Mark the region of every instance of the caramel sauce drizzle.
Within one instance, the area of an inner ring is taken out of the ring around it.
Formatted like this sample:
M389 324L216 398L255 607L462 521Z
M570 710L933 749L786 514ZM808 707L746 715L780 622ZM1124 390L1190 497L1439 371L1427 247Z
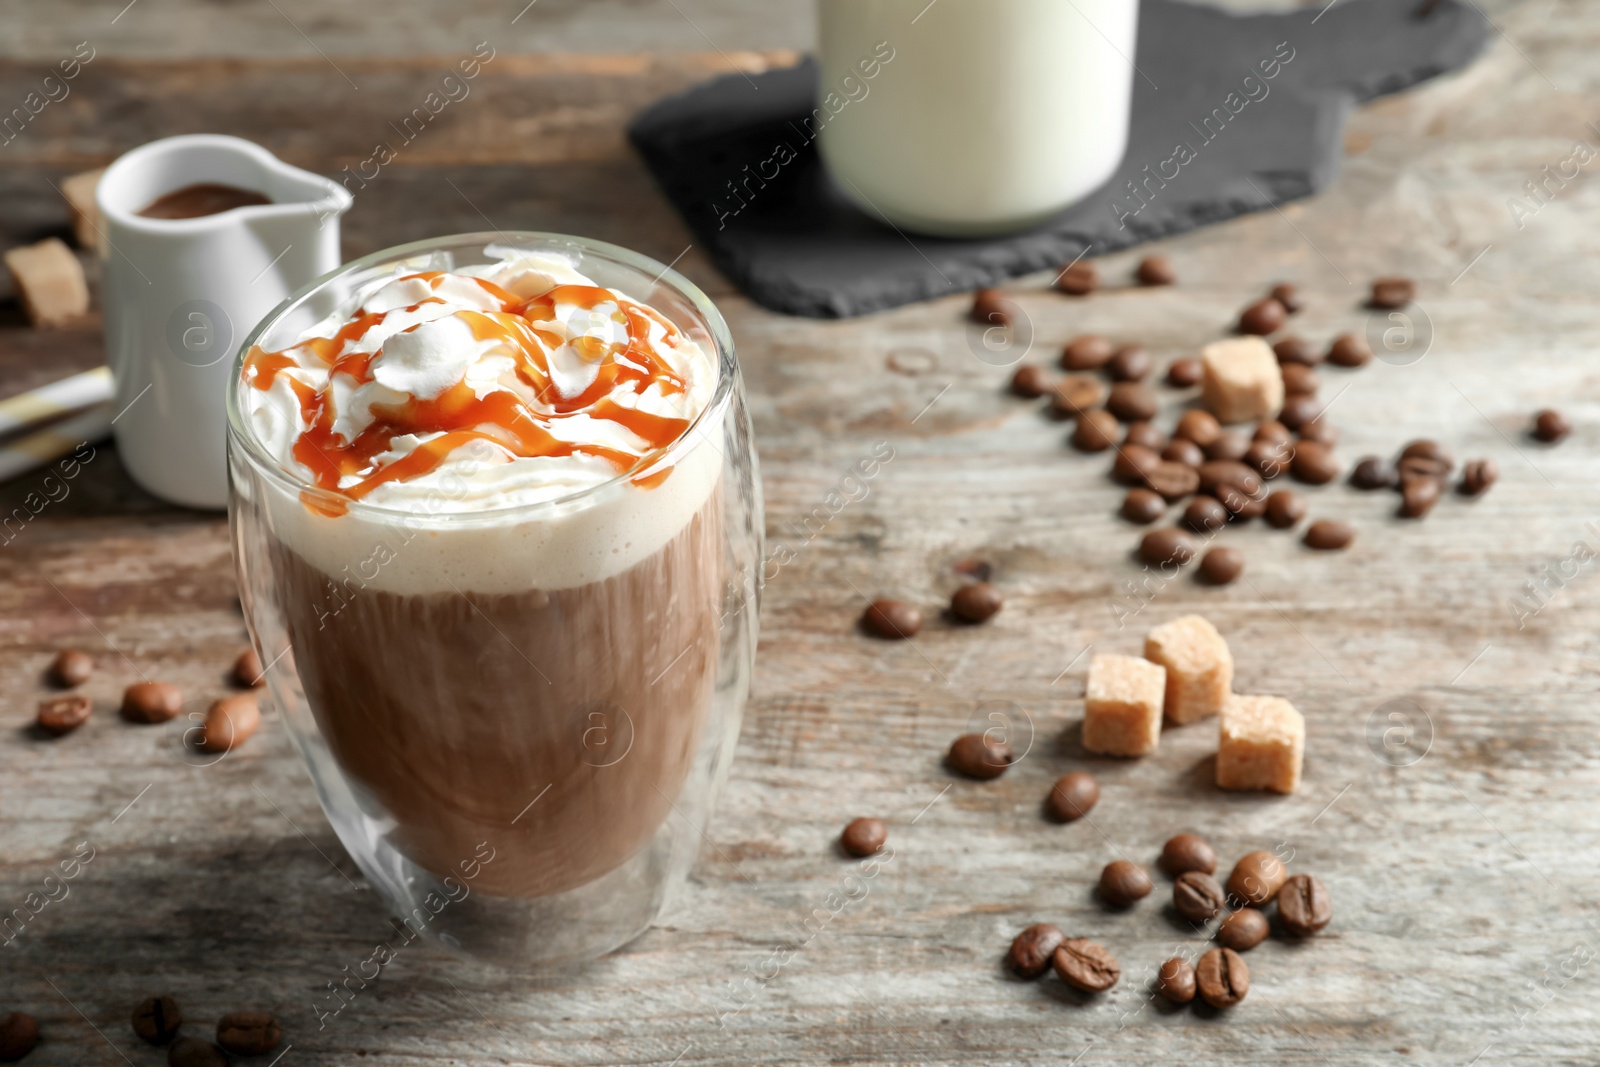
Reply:
M483 279L470 278L501 307L496 311L462 310L454 313L468 324L476 340L497 342L495 352L513 357L517 379L531 389L532 401L503 388L479 398L464 380L430 401L413 397L396 406L373 405L374 421L351 441L335 432L331 387L321 390L290 378L306 428L292 446L293 457L310 471L315 485L347 501L360 499L384 483L414 479L437 469L455 449L476 440L489 441L517 457L597 456L625 474L677 440L690 426L687 419L662 416L624 406L613 398L619 393L641 394L654 384L665 395L685 394L688 383L660 358L649 342L652 322L664 328L663 344L677 348L683 334L658 312L602 287L565 284L526 301ZM371 365L379 354L345 351L390 314L445 301L431 296L408 307L380 313L361 311L330 338L311 338L279 353L253 347L244 359L245 382L266 392L280 372L300 366L290 351L309 350L333 374L345 374L358 385L372 382ZM584 361L597 367L594 380L576 396L562 396L551 374L545 351L567 343L557 326L556 307L566 304L590 313L606 304L616 305L609 318L625 328L626 342L585 335L570 342ZM563 441L550 432L552 422L579 414L620 424L647 443L640 454L596 444ZM395 436L438 434L398 460L379 466L376 458L392 449ZM345 505L303 493L308 508L332 515L343 513ZM635 480L643 488L653 488L665 480L671 468ZM422 278L436 292L445 274L424 272L396 279ZM341 489L340 482L353 475L358 481Z

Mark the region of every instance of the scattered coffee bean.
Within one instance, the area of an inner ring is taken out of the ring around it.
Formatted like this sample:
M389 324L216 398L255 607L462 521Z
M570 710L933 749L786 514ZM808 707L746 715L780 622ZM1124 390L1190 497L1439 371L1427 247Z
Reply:
M1304 518L1307 512L1307 506L1303 498L1291 490L1279 490L1267 495L1265 515L1267 522L1274 527L1282 529L1293 527Z
M1193 442L1183 438L1173 438L1162 451L1163 459L1193 467L1197 467L1206 460L1204 452Z
M1273 298L1268 297L1251 304L1244 309L1240 316L1237 328L1238 333L1249 335L1269 335L1282 328L1286 320L1287 313L1283 305Z
M1157 974L1156 990L1164 998L1174 1005L1184 1005L1192 1002L1196 994L1196 969L1185 959L1174 957L1163 963Z
M1106 390L1103 384L1095 378L1087 375L1077 374L1065 377L1054 386L1050 405L1058 416L1069 417L1097 408L1104 402Z
M1467 461L1463 469L1462 477L1458 489L1462 495L1473 496L1480 495L1493 485L1498 479L1498 467L1492 459L1475 459Z
M1266 500L1265 494L1259 493L1252 496L1227 486L1220 498L1225 507L1229 509L1235 523L1245 523L1262 516L1265 512Z
M1179 916L1192 923L1204 923L1219 914L1226 905L1226 895L1222 887L1211 874L1200 870L1188 870L1177 876L1173 890L1173 906Z
M1395 468L1396 479L1395 484L1402 488L1408 480L1421 479L1436 482L1442 490L1448 479L1449 467L1446 463L1436 459L1420 456L1413 456L1400 459Z
M1571 431L1571 424L1564 415L1553 409L1545 409L1536 413L1532 434L1539 441L1547 443L1555 443L1566 437Z
M1337 336L1331 344L1326 357L1329 363L1345 367L1358 367L1370 362L1373 357L1371 348L1363 337L1349 332Z
M1166 380L1169 385L1178 388L1187 388L1199 384L1203 377L1203 365L1200 360L1192 358L1181 358L1169 365Z
M1404 478L1401 485L1401 493L1402 499L1398 511L1399 516L1405 518L1421 518L1427 515L1439 500L1442 492L1442 484L1439 479L1429 476L1410 475Z
M152 1045L164 1045L176 1037L182 1022L182 1013L176 1000L169 995L146 998L135 1008L131 1018L132 1028L139 1038Z
M181 710L183 701L181 692L176 686L169 683L145 681L131 685L126 688L121 706L121 715L129 721L146 724L154 724L168 721L177 716Z
M970 314L973 321L986 325L1011 326L1013 322L1012 310L1015 305L1007 295L1000 290L986 287L975 292Z
M1126 860L1116 860L1104 866L1097 889L1102 900L1113 908L1126 908L1149 894L1153 887L1150 877L1143 867Z
M39 729L52 736L62 736L80 727L92 714L93 707L89 698L81 694L74 693L62 695L44 700L38 706L36 720Z
M1197 408L1186 411L1181 415L1173 432L1174 438L1188 439L1203 449L1222 433L1222 427L1216 418L1207 411Z
M1159 452L1168 444L1168 437L1150 421L1135 421L1127 427L1123 441L1123 445L1138 445Z
M1114 381L1142 381L1150 375L1153 369L1153 360L1143 346L1135 344L1120 347L1105 367L1107 372Z
M1244 568L1243 556L1237 549L1226 546L1216 546L1207 551L1200 561L1199 573L1202 580L1209 584L1218 586L1230 584L1239 578Z
M889 598L881 598L872 602L861 618L862 625L870 634L885 639L899 639L913 637L918 633L922 624L921 612L914 606L905 602Z
M1024 929L1013 941L1007 956L1007 961L1012 970L1021 977L1031 979L1040 977L1049 969L1056 949L1067 939L1058 927L1049 923L1036 923Z
M1051 389L1049 375L1044 369L1036 365L1028 364L1018 368L1011 379L1010 388L1013 394L1028 399L1033 399L1046 395Z
M1329 448L1335 447L1339 439L1339 434L1337 430L1325 417L1320 416L1306 423L1299 428L1298 435L1300 441L1313 442L1324 445Z
M1309 484L1319 485L1333 482L1340 473L1340 465L1331 448L1314 441L1301 441L1296 448L1290 471L1296 479Z
M1137 444L1130 444L1119 448L1113 463L1113 476L1122 483L1132 485L1144 484L1149 476L1162 461L1158 453L1151 449Z
M1185 464L1163 460L1147 478L1147 486L1156 492L1169 502L1181 499L1193 493L1198 488L1200 477L1196 468Z
M960 736L952 743L947 756L950 767L959 773L978 780L988 780L996 778L1003 774L1013 762L1014 754L1008 743L991 737L986 733L971 733Z
M952 570L956 573L980 582L986 582L990 580L993 574L994 568L990 562L979 559L966 559L952 564Z
M1404 307L1415 299L1415 283L1410 279L1402 277L1383 277L1372 282L1370 301L1371 306L1380 309L1395 309Z
M1092 262L1080 259L1065 267L1056 281L1056 286L1060 291L1069 295L1079 296L1086 295L1098 289L1100 284L1098 271Z
M1112 386L1106 403L1107 409L1124 421L1152 420L1159 412L1159 402L1149 388L1135 381L1119 381Z
M1255 908L1242 908L1228 915L1219 926L1216 939L1226 947L1238 952L1247 951L1264 941L1270 932L1270 926L1264 914Z
M1071 371L1091 371L1100 369L1109 362L1117 349L1111 341L1104 337L1096 335L1081 335L1074 338L1064 347L1061 362L1062 368Z
M1124 500L1120 514L1129 521L1141 525L1147 525L1160 519L1166 508L1166 503L1159 493L1146 488L1137 487L1129 490Z
M1259 907L1272 900L1287 879L1287 871L1282 861L1270 851L1259 850L1247 854L1238 861L1228 879L1227 888L1231 898Z
M192 1037L181 1037L174 1042L168 1052L168 1067L228 1067L229 1061L223 1050L211 1042Z
M271 1014L249 1011L239 1011L227 1014L218 1022L216 1032L217 1044L230 1053L242 1056L262 1055L276 1048L282 1039L282 1030L277 1020Z
M1229 512L1216 498L1204 495L1198 495L1192 499L1185 509L1182 518L1183 524L1195 532L1203 533L1214 531L1223 527L1229 520Z
M1348 481L1353 487L1365 490L1384 489L1393 487L1397 481L1397 476L1393 466L1379 456L1368 456L1361 459L1354 467Z
M94 661L87 653L77 649L64 649L55 656L49 668L49 676L53 684L63 688L73 688L86 682L93 673Z
M1284 283L1275 284L1269 294L1271 298L1279 302L1289 314L1295 314L1302 310L1304 305L1296 286L1292 283Z
M1275 420L1263 420L1256 428L1253 434L1253 440L1285 445L1291 443L1293 436L1287 427Z
M22 1012L12 1011L0 1019L0 1061L11 1062L21 1059L29 1054L38 1044L39 1036L38 1024L32 1016Z
M1280 890L1277 899L1279 917L1286 931L1297 937L1308 937L1325 928L1331 920L1331 899L1324 885L1315 876L1300 874L1289 878Z
M246 688L257 688L265 685L265 677L259 657L253 648L246 648L237 656L232 672L235 683Z
M1315 352L1309 343L1297 335L1289 335L1274 343L1273 350L1281 367L1294 366L1308 367L1321 361L1321 355Z
M1182 531L1175 528L1162 528L1146 535L1141 542L1139 553L1143 562L1152 566L1163 566L1169 564L1183 565L1189 562L1197 552L1191 538Z
M1281 368L1286 396L1315 396L1320 386L1319 375L1312 368L1298 364L1286 364Z
M1114 956L1101 944L1083 939L1069 939L1058 946L1053 955L1053 964L1056 972L1065 984L1081 992L1094 994L1103 992L1113 987L1120 978L1120 967Z
M1002 608L1003 600L998 590L988 582L974 582L961 587L953 594L950 604L950 611L956 618L969 623L982 623L993 617Z
M1210 1006L1220 1009L1235 1006L1246 998L1250 983L1249 968L1235 950L1224 947L1210 950L1201 959L1196 969L1196 983L1199 994Z
M1100 452L1112 447L1116 442L1120 432L1120 426L1115 416L1104 410L1090 410L1081 412L1078 416L1071 440L1072 445L1080 451L1091 452Z
M855 857L866 857L878 852L886 842L888 834L886 824L880 819L873 817L858 817L849 823L841 833L840 842L846 852Z
M1062 821L1074 821L1091 811L1098 802L1100 790L1097 780L1088 772L1071 772L1057 780L1048 799L1052 813Z
M1291 430L1298 430L1306 424L1316 419L1321 413L1323 404L1313 395L1298 394L1287 396L1276 420Z
M1294 450L1290 443L1264 440L1256 440L1251 442L1242 459L1245 464L1253 469L1265 480L1271 480L1280 476L1288 470L1293 458Z
M1142 285L1151 286L1173 285L1176 280L1175 270L1169 257L1161 254L1155 254L1143 258L1138 264L1136 274L1137 279Z
M1454 456L1437 441L1430 439L1416 439L1406 443L1399 456L1400 461L1419 458L1437 462L1446 474L1454 468Z
M1200 490L1223 499L1223 489L1232 488L1248 496L1258 495L1262 489L1262 481L1258 473L1248 466L1240 462L1214 459L1203 464L1198 468Z
M1322 519L1314 522L1308 528L1304 537L1304 542L1308 547L1319 550L1340 550L1348 547L1354 541L1355 531L1351 525L1342 521Z
M1232 429L1225 429L1202 449L1210 460L1241 460L1250 447L1251 439L1242 430Z
M227 752L243 744L258 730L260 722L259 707L255 696L240 694L216 700L207 711L199 744L201 749L208 752Z
M1194 834L1179 834L1165 841L1161 855L1161 866L1170 875L1174 877L1193 871L1209 874L1215 873L1217 862L1215 852L1205 840Z

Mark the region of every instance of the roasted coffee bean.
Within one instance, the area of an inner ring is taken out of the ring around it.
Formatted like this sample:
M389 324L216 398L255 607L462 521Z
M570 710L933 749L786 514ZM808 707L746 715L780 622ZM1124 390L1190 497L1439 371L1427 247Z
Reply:
M1113 476L1122 483L1132 485L1143 485L1148 477L1162 461L1158 453L1151 449L1137 444L1130 444L1119 448L1113 463Z
M1252 440L1278 444L1288 444L1292 442L1293 435L1286 426L1275 420L1265 420L1258 424L1253 434Z
M1184 412L1180 417L1173 432L1173 437L1189 440L1203 448L1217 437L1222 431L1222 427L1216 418L1208 412L1201 409L1195 408Z
M1314 441L1301 441L1296 447L1290 470L1296 479L1309 484L1320 485L1334 481L1340 473L1340 465L1331 448Z
M1553 409L1545 409L1536 413L1532 435L1541 442L1554 443L1566 437L1571 431L1571 424L1565 416Z
M1056 286L1060 291L1069 295L1079 296L1086 295L1098 289L1100 284L1098 271L1092 262L1080 259L1065 267L1056 281Z
M1284 529L1292 527L1304 518L1307 512L1307 506L1303 498L1291 490L1277 490L1267 496L1265 514L1268 523L1276 528Z
M277 1020L271 1014L249 1011L238 1011L224 1015L217 1025L216 1034L217 1044L228 1052L242 1056L253 1056L262 1055L276 1048L282 1039L282 1030Z
M1176 280L1175 270L1169 257L1161 254L1155 254L1142 258L1136 269L1136 279L1144 286L1161 286L1174 284Z
M1370 362L1373 357L1372 350L1364 338L1357 334L1345 333L1337 336L1330 345L1326 359L1332 364L1345 367L1358 367Z
M1205 462L1204 452L1193 442L1183 438L1173 438L1162 451L1162 458L1166 460L1197 468L1201 463Z
M1397 476L1393 466L1379 456L1368 456L1361 459L1354 467L1349 478L1349 484L1356 488L1366 490L1391 488L1396 484Z
M39 1032L37 1022L31 1015L14 1011L0 1018L0 1061L11 1062L21 1059L29 1054L38 1044Z
M1225 429L1203 448L1208 460L1242 460L1251 445L1251 438L1241 430L1233 429Z
M1166 380L1169 385L1178 388L1187 388L1199 384L1203 377L1203 365L1200 360L1192 358L1181 358L1169 365Z
M1153 372L1153 360L1143 346L1135 344L1121 346L1106 365L1106 371L1114 381L1143 381Z
M74 693L57 696L40 702L35 719L39 729L52 736L62 736L80 727L91 716L93 708L89 697Z
M1139 554L1143 562L1152 566L1172 564L1182 565L1187 563L1194 557L1196 550L1192 539L1182 531L1175 528L1162 528L1146 535L1141 542Z
M1000 290L986 287L975 292L970 315L973 321L984 325L1011 326L1013 322L1012 310L1015 306L1012 300Z
M1291 430L1297 430L1318 417L1321 413L1323 406L1315 396L1301 394L1287 396L1276 420Z
M1458 490L1462 495L1471 496L1480 495L1493 485L1498 477L1498 468L1492 459L1473 459L1465 464Z
M1151 879L1143 867L1126 860L1115 860L1103 867L1098 886L1098 893L1103 901L1114 908L1126 908L1148 895L1153 887Z
M1078 374L1065 377L1054 386L1050 405L1057 415L1065 417L1072 416L1097 408L1103 404L1106 393L1105 386L1097 379L1087 375Z
M1175 957L1164 962L1158 972L1156 984L1156 990L1163 998L1176 1005L1184 1005L1190 1003L1196 995L1196 969L1185 959Z
M975 582L962 586L953 594L950 604L951 614L962 621L970 623L982 623L993 617L1002 608L1003 600L997 588L986 582Z
M1252 468L1265 480L1275 479L1287 471L1292 461L1294 451L1290 443L1262 440L1256 440L1251 443L1241 460Z
M993 565L987 561L979 559L965 559L952 564L951 568L954 572L980 582L986 582L991 579L994 569Z
M887 840L888 833L886 825L881 819L873 817L858 817L850 822L841 833L840 842L845 851L854 857L866 857L879 851Z
M971 778L985 780L997 778L1005 772L1014 760L1014 754L1009 744L986 733L971 733L960 736L952 743L947 756L950 767L959 773Z
M1299 294L1296 285L1287 282L1274 285L1269 294L1271 298L1277 300L1289 314L1297 313L1304 308L1303 301Z
M1283 305L1273 298L1268 297L1251 304L1244 309L1240 316L1237 328L1238 333L1249 335L1269 335L1282 328L1286 320L1287 313Z
M1033 399L1046 395L1051 389L1049 374L1044 369L1036 365L1028 364L1018 368L1011 379L1010 388L1012 393L1022 398Z
M1196 982L1199 995L1211 1006L1218 1009L1229 1008L1238 1004L1247 996L1250 983L1249 968L1235 950L1224 947L1210 950L1201 959L1196 969Z
M1021 977L1031 979L1040 977L1050 968L1055 950L1067 939L1058 927L1049 923L1036 923L1024 929L1013 941L1007 956L1007 961L1012 970Z
M862 625L872 635L887 639L900 639L914 637L922 625L921 612L914 605L890 598L879 598L871 603L861 618Z
M1270 932L1270 926L1264 914L1255 908L1242 908L1228 915L1219 926L1216 939L1225 946L1238 952L1247 951L1264 941Z
M1443 446L1434 439L1415 439L1405 444L1398 459L1403 460L1419 458L1435 461L1443 468L1444 473L1448 474L1454 468L1454 456Z
M248 688L265 686L265 677L259 657L253 648L246 648L237 657L232 670L233 679L238 685Z
M1401 485L1401 503L1398 510L1398 516L1405 518L1420 518L1426 516L1438 502L1442 492L1442 483L1439 479L1429 476L1410 475L1404 478Z
M1100 790L1097 780L1088 772L1071 772L1058 779L1049 795L1048 802L1053 814L1062 821L1074 821L1091 811L1098 802Z
M1104 410L1090 410L1081 412L1078 416L1071 440L1072 445L1080 451L1091 452L1100 452L1112 447L1116 442L1120 434L1120 426L1115 416Z
M1119 381L1112 386L1106 403L1107 409L1123 421L1139 421L1153 419L1159 412L1159 403L1153 392L1142 384L1132 381Z
M1191 500L1185 509L1182 519L1183 524L1195 532L1204 533L1221 529L1228 521L1230 516L1228 511L1216 498L1204 495L1198 495Z
M1101 993L1113 987L1120 978L1120 967L1114 956L1101 944L1083 939L1071 939L1062 943L1053 954L1054 969L1063 982L1082 993Z
M129 721L146 724L166 722L178 715L181 710L183 700L181 692L177 687L168 683L146 681L131 685L125 690L121 707L121 715Z
M182 1013L176 1000L169 995L146 998L135 1008L131 1018L132 1028L139 1038L152 1045L164 1045L176 1037L182 1022Z
M1244 569L1243 555L1237 549L1226 546L1217 546L1208 550L1201 560L1199 567L1199 574L1202 580L1209 584L1218 586L1230 584L1238 579Z
M260 714L256 697L249 695L241 694L223 698L214 702L207 711L199 744L201 749L208 752L227 752L243 744L258 730L260 722Z
M1315 876L1300 874L1289 878L1280 890L1277 899L1279 917L1286 931L1297 937L1308 937L1325 928L1331 920L1331 899L1324 885Z
M53 684L65 688L73 688L86 682L93 673L94 661L87 653L77 649L64 649L55 656L49 668L49 676Z
M1226 905L1226 895L1222 887L1211 874L1201 870L1189 870L1178 875L1173 887L1173 903L1175 911L1183 918L1192 923L1202 923L1208 921L1222 911Z
M1166 503L1161 495L1150 489L1137 487L1129 490L1124 500L1120 514L1129 521L1141 525L1147 525L1160 519L1166 508Z
M1372 282L1370 301L1372 307L1382 309L1395 309L1404 307L1415 299L1415 283L1410 279L1402 277L1383 277Z
M1096 335L1081 335L1074 338L1064 347L1061 362L1062 368L1071 371L1088 371L1097 370L1106 365L1115 353L1116 349L1112 342L1104 337Z
M1402 487L1407 480L1414 479L1432 480L1443 487L1448 479L1449 466L1439 460L1420 456L1401 458L1395 466L1395 485Z
M1220 499L1226 508L1228 508L1234 522L1241 523L1248 522L1264 515L1266 507L1266 496L1263 492L1252 496L1239 491L1231 487L1224 487Z
M211 1042L191 1037L181 1037L174 1042L168 1052L168 1067L228 1067L229 1061L223 1050Z
M1289 335L1274 343L1273 350L1281 367L1293 365L1307 367L1321 361L1321 355L1315 352L1309 343L1297 335Z
M1194 834L1179 834L1165 841L1161 855L1161 866L1170 875L1174 877L1193 871L1209 874L1215 873L1217 862L1215 852L1205 840Z
M1150 421L1138 421L1130 424L1126 429L1123 441L1124 446L1137 445L1159 452L1168 444L1167 436Z
M1262 481L1258 473L1243 463L1224 460L1213 460L1202 464L1198 469L1201 491L1221 497L1219 490L1224 487L1231 487L1251 497L1261 492Z
M1286 364L1281 368L1286 396L1315 396L1320 386L1319 375L1312 368L1298 364Z
M1287 878L1287 871L1282 861L1270 851L1258 850L1245 855L1236 864L1227 881L1227 890L1233 900L1259 907L1269 902L1275 897Z
M1319 550L1340 550L1348 547L1354 541L1355 531L1351 525L1341 521L1324 519L1315 521L1308 528L1304 537L1304 542L1308 547Z
M1199 484L1199 475L1197 469L1185 464L1163 460L1147 478L1147 486L1156 492L1169 502L1181 499L1195 492Z
M1313 442L1332 448L1336 446L1339 439L1339 434L1337 430L1326 417L1320 416L1301 426L1298 431L1299 440L1305 442Z

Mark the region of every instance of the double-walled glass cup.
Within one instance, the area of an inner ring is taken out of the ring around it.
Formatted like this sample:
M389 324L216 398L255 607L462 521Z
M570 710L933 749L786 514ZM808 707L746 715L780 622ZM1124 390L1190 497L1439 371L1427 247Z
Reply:
M260 324L241 351L228 397L232 532L243 604L272 699L289 725L334 831L395 914L396 938L429 937L478 957L513 966L540 966L591 958L627 942L650 925L686 880L734 748L754 660L763 525L757 466L733 346L724 320L701 290L662 264L615 246L561 235L517 232L453 236L390 249L353 262L285 301ZM683 436L623 476L545 503L474 511L448 489L404 509L333 497L276 461L251 429L242 362L252 347L280 352L371 283L403 271L441 271L497 261L486 249L507 246L523 252L561 254L586 276L655 309L701 346L718 376L710 400Z

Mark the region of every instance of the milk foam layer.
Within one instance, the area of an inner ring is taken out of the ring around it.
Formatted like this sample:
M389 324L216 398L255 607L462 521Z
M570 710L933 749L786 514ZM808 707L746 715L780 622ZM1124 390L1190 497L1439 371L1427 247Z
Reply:
M400 269L367 285L281 353L249 352L240 392L243 415L265 450L298 479L328 491L311 500L266 482L274 535L344 587L406 593L469 591L500 593L573 587L617 574L657 551L683 528L708 499L721 475L720 418L688 431L714 396L718 370L713 357L656 310L593 283L562 256L489 249L500 261L440 273ZM688 430L662 480L651 461ZM636 481L618 477L645 468L653 475Z

